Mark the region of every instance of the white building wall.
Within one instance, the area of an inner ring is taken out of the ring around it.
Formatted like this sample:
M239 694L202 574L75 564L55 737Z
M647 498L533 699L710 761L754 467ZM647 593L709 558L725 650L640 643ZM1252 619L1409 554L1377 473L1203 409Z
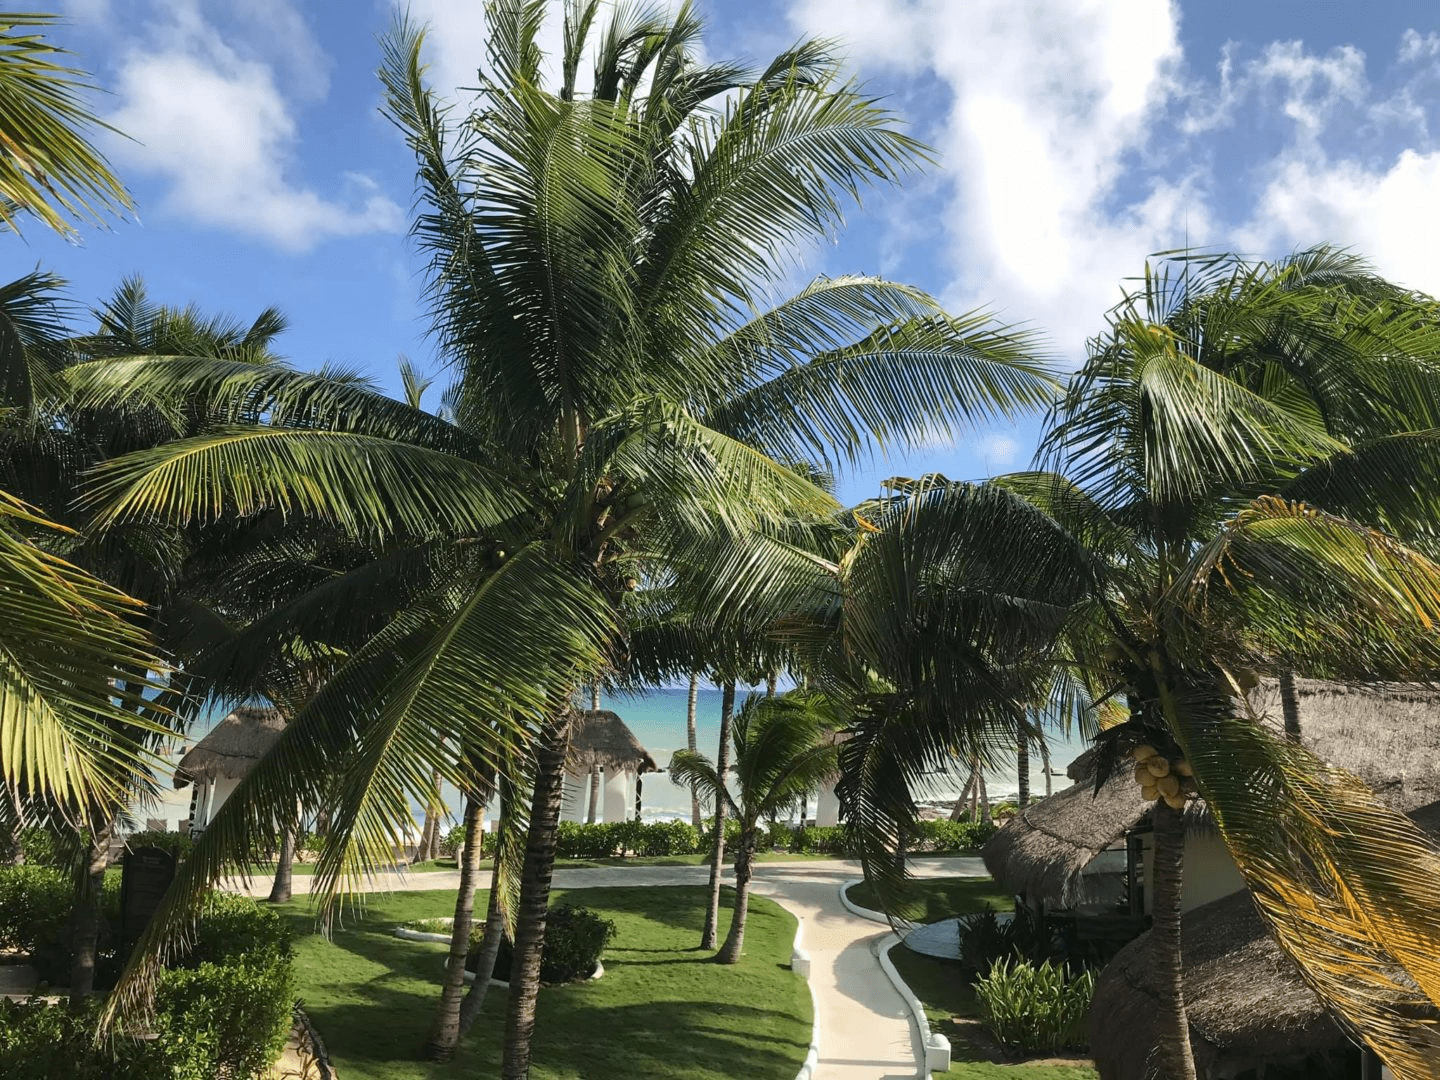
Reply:
M1185 845L1183 873L1182 910L1187 911L1245 888L1244 880L1217 831L1187 833Z

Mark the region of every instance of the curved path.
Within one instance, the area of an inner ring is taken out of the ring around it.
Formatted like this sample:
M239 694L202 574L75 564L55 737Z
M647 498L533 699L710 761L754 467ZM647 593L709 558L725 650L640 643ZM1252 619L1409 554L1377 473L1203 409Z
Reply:
M757 863L752 889L777 901L803 921L801 947L810 955L820 1055L812 1080L907 1080L921 1074L924 1054L920 1033L915 1030L905 1006L879 965L872 947L890 928L852 914L839 901L840 886L860 876L859 864L849 860ZM704 885L708 879L708 866L625 866L588 869L556 869L553 886L563 889L647 885ZM986 876L986 871L978 857L914 857L907 864L917 877ZM458 872L380 875L371 886L378 891L458 888ZM247 890L235 883L236 890L266 896L270 882L253 878ZM310 878L296 876L294 884L296 894L308 891Z

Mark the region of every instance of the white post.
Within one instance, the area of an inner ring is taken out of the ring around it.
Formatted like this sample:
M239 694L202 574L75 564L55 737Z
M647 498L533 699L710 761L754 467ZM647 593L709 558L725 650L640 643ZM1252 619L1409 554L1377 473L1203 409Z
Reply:
M630 781L631 775L628 770L606 768L604 780L603 819L606 823L627 821L630 815L631 801L630 797L631 787Z
M821 786L817 792L815 818L817 827L835 826L839 824L839 817L840 803L833 784L828 782Z

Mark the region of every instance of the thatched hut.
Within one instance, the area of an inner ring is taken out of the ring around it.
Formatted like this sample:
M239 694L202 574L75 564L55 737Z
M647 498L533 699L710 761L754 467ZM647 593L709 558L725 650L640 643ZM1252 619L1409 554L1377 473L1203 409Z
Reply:
M1359 1077L1361 1054L1302 978L1297 968L1275 942L1247 891L1241 891L1188 912L1182 919L1183 989L1198 1075L1225 1079L1250 1073L1272 1077ZM1097 984L1089 1021L1091 1052L1103 1080L1145 1080L1151 1049L1159 1043L1158 1006L1165 993L1149 954L1148 932L1122 949L1108 965ZM1433 803L1410 814L1432 836L1440 837L1440 803ZM1437 1033L1435 1052L1440 1056L1440 1037Z
M621 821L629 818L631 805L638 805L640 775L659 770L657 763L616 712L601 709L580 712L572 725L563 808L564 816L569 820ZM603 781L604 791L603 819L600 815L600 786ZM589 780L588 805L582 805L582 795Z
M178 789L194 782L196 787L191 804L190 829L197 832L203 830L238 783L275 743L285 725L284 717L274 708L245 706L236 709L223 719L178 762L174 776L174 786Z
M1147 913L1149 890L1145 883L1151 805L1142 799L1127 769L1095 790L1093 757L1082 756L1070 769L1075 785L1032 804L1006 824L981 852L991 875L1039 908L1088 914ZM1349 685L1297 679L1302 741L1318 756L1359 776L1389 805L1403 811L1440 799L1440 693L1411 685L1383 684ZM1187 912L1244 886L1202 803L1194 802L1186 810L1188 823L1183 904ZM1265 682L1254 693L1251 703L1279 729L1280 713L1278 683Z

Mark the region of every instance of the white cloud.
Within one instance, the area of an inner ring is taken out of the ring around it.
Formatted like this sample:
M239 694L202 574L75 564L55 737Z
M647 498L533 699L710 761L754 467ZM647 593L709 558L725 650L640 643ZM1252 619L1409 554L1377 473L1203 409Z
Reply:
M1136 272L1143 253L1184 238L1185 228L1205 226L1204 206L1194 204L1194 179L1185 175L1133 189L1127 165L1144 150L1152 121L1179 90L1177 15L1171 4L1140 0L974 0L961 6L942 0L886 0L838 5L831 0L794 0L791 19L805 32L842 38L862 72L886 65L910 76L929 76L942 82L952 101L936 140L952 189L944 221L955 256L955 277L946 299L955 306L996 306L1005 316L1038 323L1055 333L1062 352L1073 359L1107 307L1116 300L1118 279Z
M1009 434L991 433L980 438L974 447L974 456L980 459L987 474L992 472L1010 467L1019 462L1023 449L1021 443Z
M356 190L352 199L317 192L294 178L300 130L289 99L280 87L283 79L299 97L323 96L328 83L328 63L297 13L280 0L264 0L271 35L280 26L283 45L269 37L267 51L221 32L193 0L168 0L157 13L163 20L120 49L113 86L120 107L107 119L134 141L115 141L111 153L133 170L162 176L169 182L165 206L198 221L256 236L287 250L305 251L327 237L403 230L406 215L396 203L370 186L338 183Z

